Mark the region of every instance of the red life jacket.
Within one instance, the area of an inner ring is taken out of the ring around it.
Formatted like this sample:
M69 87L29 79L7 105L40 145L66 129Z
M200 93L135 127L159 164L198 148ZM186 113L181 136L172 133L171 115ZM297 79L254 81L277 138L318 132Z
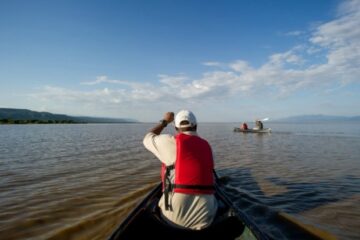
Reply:
M170 190L180 193L191 194L214 194L214 177L213 172L214 166L211 148L207 141L197 136L182 134L183 133L176 135L176 159L175 166L168 166L167 168L163 163L162 170L162 176L164 191L166 193ZM175 183L171 185L170 180L166 179L169 175L169 170L171 170L175 167ZM166 189L170 183L170 189Z

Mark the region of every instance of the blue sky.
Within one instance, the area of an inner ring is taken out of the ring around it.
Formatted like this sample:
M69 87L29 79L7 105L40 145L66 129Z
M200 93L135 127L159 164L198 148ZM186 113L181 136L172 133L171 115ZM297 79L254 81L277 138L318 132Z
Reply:
M135 118L141 121L158 121L166 111L192 110L200 121L212 122L247 121L268 117L272 119L303 114L360 115L360 1L317 0L291 1L221 0L102 1L34 1L2 0L0 4L0 107L22 108L74 115Z

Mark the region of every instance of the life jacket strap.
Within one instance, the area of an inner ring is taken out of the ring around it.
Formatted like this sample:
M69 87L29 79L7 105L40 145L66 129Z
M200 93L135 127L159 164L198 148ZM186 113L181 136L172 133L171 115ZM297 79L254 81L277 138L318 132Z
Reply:
M190 185L178 184L174 184L172 185L173 189L177 188L188 189L205 190L215 190L214 185Z
M170 178L170 171L174 169L175 167L174 163L173 165L167 166L166 167L164 181L164 190L165 206L165 210L172 210L172 207L170 202L169 201L169 192L171 192L173 190L172 185Z

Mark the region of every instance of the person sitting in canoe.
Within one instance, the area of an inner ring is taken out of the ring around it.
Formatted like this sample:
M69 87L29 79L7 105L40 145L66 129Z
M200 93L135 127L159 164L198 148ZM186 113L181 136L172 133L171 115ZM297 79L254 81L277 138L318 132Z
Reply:
M169 134L161 134L162 130L170 123L174 120L174 112L169 112L165 113L164 118L146 134L143 140L144 146L158 158L162 163L161 173L163 185L163 193L158 205L160 208L162 217L170 224L174 226L198 230L204 229L211 224L217 212L218 204L214 194L214 173L213 175L214 163L213 156L211 147L207 141L199 137L197 133L197 121L195 115L190 111L186 110L182 110L175 116L175 128L177 132L176 137Z
M241 124L243 125L240 126L240 129L244 130L248 130L248 126L245 122Z
M263 124L260 120L256 120L255 123L255 128L252 129L256 130L262 130L263 128Z

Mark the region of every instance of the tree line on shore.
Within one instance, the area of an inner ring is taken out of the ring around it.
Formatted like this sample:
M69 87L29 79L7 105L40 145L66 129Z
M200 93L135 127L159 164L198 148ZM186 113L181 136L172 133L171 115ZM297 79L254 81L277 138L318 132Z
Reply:
M0 124L55 124L78 123L134 123L139 121L127 118L114 118L98 117L76 116L71 116L63 114L55 114L48 112L39 112L26 109L1 108L0 108Z
M45 120L33 119L25 120L7 119L0 119L0 124L61 124L76 123L78 123L73 120Z

